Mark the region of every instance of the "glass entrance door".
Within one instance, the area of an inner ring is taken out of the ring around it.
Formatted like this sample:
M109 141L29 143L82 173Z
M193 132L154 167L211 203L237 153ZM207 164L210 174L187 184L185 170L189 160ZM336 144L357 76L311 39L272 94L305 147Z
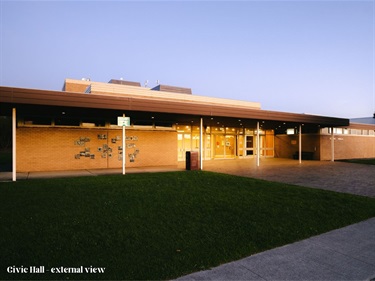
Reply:
M246 138L246 152L245 156L253 156L255 154L254 151L254 136L250 135L247 135Z
M235 157L236 149L236 145L235 141L236 139L234 135L229 135L225 136L225 158L233 158Z
M186 155L186 151L191 151L191 134L182 133L178 133L178 161L185 161Z
M236 149L236 136L234 135L213 135L214 139L214 148L213 146L214 152L214 158L233 158L235 157Z
M214 139L214 157L217 158L224 158L225 156L225 148L224 150L225 144L225 136L223 135L213 135Z

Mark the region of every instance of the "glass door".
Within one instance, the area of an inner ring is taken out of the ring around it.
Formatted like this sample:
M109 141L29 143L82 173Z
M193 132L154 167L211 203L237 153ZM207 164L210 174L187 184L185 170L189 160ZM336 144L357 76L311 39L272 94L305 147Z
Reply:
M235 157L236 149L236 145L235 141L236 139L234 135L229 135L225 136L225 152L224 157L227 158L233 158Z
M186 151L191 151L191 134L183 133L178 133L177 138L178 136L178 161L185 161L186 155Z
M217 158L224 158L225 154L225 136L223 135L213 135L214 139L214 157Z
M213 146L214 152L214 158L234 158L236 154L236 136L234 135L213 135L214 141L214 148Z
M246 138L246 152L245 156L253 156L255 154L254 151L254 136L250 135L247 135Z

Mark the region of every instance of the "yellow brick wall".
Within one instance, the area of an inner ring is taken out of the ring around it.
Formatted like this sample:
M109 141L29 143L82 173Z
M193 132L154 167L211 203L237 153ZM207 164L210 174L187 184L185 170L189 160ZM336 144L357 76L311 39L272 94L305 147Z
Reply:
M66 79L64 84L64 88L66 92L77 92L84 93L86 89L91 83L90 81L74 80L70 79Z
M112 168L121 168L122 160L121 161L122 134L122 130L106 129L64 128L30 127L19 127L17 130L17 172L43 171ZM169 165L177 165L177 133L173 131L143 131L127 129L126 134L127 138L126 143L126 167L139 167ZM134 162L131 162L129 154L133 155Z

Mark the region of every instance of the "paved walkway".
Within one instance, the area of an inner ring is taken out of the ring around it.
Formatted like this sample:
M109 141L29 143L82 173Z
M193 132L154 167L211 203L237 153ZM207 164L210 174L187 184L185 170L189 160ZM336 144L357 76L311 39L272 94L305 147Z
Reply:
M95 176L116 174L121 175L123 170L121 169L96 169L74 170L63 171L41 172L31 172L17 173L16 177L18 181L19 180L35 179L42 178L55 178L72 177L91 176ZM181 167L169 166L165 166L161 167L151 167L129 168L126 169L126 173L150 173L159 172L176 171L180 171L185 170ZM0 172L0 181L12 181L12 172Z
M228 263L212 269L191 274L177 279L178 281L197 280L375 280L375 218L337 230L333 231L298 242L264 252L233 262Z
M270 158L261 159L259 168L256 166L255 159L240 159L214 160L204 161L204 170L224 173L267 180L287 183L309 187L324 189L340 192L366 196L375 198L375 165L366 165L340 162L320 161L304 161L300 165L297 160ZM108 174L122 174L122 169L88 169L86 170L43 172L17 173L17 180L40 178L64 177L77 176L94 176ZM170 171L178 171L185 170L185 163L181 162L177 167L173 166L155 167L127 168L125 173L159 172ZM12 172L0 172L0 181L8 181L12 179Z
M204 170L256 178L273 181L282 182L309 187L317 188L371 197L375 197L375 165L367 165L341 162L321 161L303 161L300 165L297 160L269 158L260 159L260 166L256 167L255 159L223 160L204 161Z

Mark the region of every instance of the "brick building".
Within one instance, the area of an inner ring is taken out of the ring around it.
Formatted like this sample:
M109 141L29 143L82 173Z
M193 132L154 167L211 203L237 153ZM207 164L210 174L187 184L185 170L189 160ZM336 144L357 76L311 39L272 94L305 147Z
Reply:
M191 89L161 85L151 89L143 87L139 83L113 79L107 83L96 82L85 80L66 79L62 91L53 91L7 87L0 87L0 116L13 116L16 142L16 170L20 172L99 168L121 168L124 155L127 167L136 167L169 165L177 165L179 161L185 161L186 151L198 151L200 161L212 159L225 158L231 159L250 157L258 159L262 157L274 157L323 160L375 157L375 124L351 123L348 119L262 110L259 103L216 98L193 95ZM117 125L117 117L124 115L130 118L130 126L126 128L126 146L122 148L122 127Z

